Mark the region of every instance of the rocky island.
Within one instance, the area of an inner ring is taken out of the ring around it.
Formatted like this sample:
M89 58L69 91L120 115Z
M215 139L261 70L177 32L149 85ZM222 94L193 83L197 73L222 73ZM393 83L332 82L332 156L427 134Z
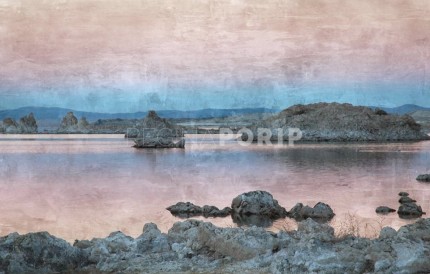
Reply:
M165 119L159 117L155 111L149 111L147 115L144 119L139 127L130 130L135 136L135 148L184 148L185 144L184 134L181 128L169 122ZM129 138L131 137L129 131L127 134Z
M307 105L296 105L288 108L276 115L255 123L250 129L252 129L254 141L257 141L258 133L258 128L267 128L272 130L270 141L277 141L279 137L278 134L278 129L282 129L282 134L280 136L284 140L288 140L288 128L297 128L301 130L302 134L301 141L340 141L344 142L367 141L410 141L429 140L430 138L426 133L422 131L421 127L410 115L391 115L382 110L359 106L354 106L350 104L328 103L318 103ZM241 139L247 140L248 136L245 133Z

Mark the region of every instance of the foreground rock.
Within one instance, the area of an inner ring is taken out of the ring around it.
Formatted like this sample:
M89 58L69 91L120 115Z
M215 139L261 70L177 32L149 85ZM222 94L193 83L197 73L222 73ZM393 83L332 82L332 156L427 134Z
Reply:
M319 202L312 208L308 206L305 206L301 203L296 204L288 213L288 216L297 220L303 220L309 218L315 219L321 221L327 221L332 219L335 215L333 211L330 206L324 203Z
M280 137L285 141L289 139L288 132L288 128L299 128L302 133L301 141L387 141L426 140L430 139L428 135L422 131L421 126L415 122L413 118L407 115L400 116L396 115L388 115L379 111L366 107L356 106L349 104L327 103L318 103L307 105L296 105L284 110L277 115L266 119L254 125L251 129L254 141L258 141L258 128L266 128L271 129L271 136L269 136L271 141L277 141ZM248 136L245 134L242 139L247 140ZM280 133L278 129L283 129Z
M183 218L187 218L195 216L214 217L225 217L231 215L231 208L227 207L221 210L214 206L204 205L206 206L201 207L189 202L179 202L176 204L168 207L167 210L171 212L172 215Z
M422 174L418 176L417 176L416 180L424 182L430 182L430 174Z
M17 122L13 119L12 118L8 118L4 119L1 126L0 127L0 132L2 133L13 134L33 134L38 132L38 127L37 122L32 112L28 115L20 118L19 122Z
M136 129L135 146L133 147L140 148L185 148L185 143L184 134L182 130L178 127L170 123L165 119L160 118L155 111L149 111L147 116L144 119L141 126ZM125 137L131 137L129 134Z
M287 213L285 209L279 205L277 200L275 200L271 194L265 191L251 191L240 195L233 199L231 207L234 214L247 216L254 215L266 216L273 219L285 217Z
M369 239L352 236L336 238L332 227L308 219L300 223L296 231L289 232L281 231L277 233L269 232L261 228L219 228L210 223L192 220L175 223L167 234L161 232L155 224L146 224L140 237L132 238L120 232L116 232L103 239L76 241L73 246L46 233L37 233L20 236L15 234L0 238L0 266L2 271L9 273L69 273L73 272L88 273L308 273L428 273L430 269L430 219L422 219L413 224L402 227L398 232L391 228L383 228L378 239Z

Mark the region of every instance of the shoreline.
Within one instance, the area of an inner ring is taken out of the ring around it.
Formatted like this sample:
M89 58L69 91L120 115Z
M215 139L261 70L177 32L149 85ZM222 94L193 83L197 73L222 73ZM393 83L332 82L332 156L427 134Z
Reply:
M297 230L274 233L257 227L241 228L219 228L208 222L189 220L175 223L167 233L161 233L155 224L149 223L144 226L142 235L134 239L120 232L113 232L108 237L89 240L76 240L73 245L46 232L29 233L24 235L13 233L0 238L0 268L9 273L20 273L24 272L45 273L76 271L85 273L104 272L139 273L212 273L216 272L229 273L298 273L307 272L330 273L390 273L394 272L411 273L430 271L430 262L428 258L430 251L430 218L419 220L413 224L403 226L397 231L389 227L383 227L377 239L371 239L353 236L335 237L333 228L326 224L320 224L310 219L300 222Z

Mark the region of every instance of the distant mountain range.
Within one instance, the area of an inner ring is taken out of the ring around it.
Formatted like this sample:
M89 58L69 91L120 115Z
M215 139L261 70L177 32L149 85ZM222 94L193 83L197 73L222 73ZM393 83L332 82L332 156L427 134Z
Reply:
M430 111L430 108L418 106L419 105L410 104L406 104L401 106L392 108L380 107L370 107L373 108L378 108L384 110L389 113L392 114L411 114L417 111Z
M102 119L143 119L147 114L147 112L121 113L103 113L78 111L70 109L51 107L24 107L22 108L0 111L0 121L8 117L15 119L18 119L32 112L37 120L52 121L56 121L60 122L65 115L69 112L73 112L77 118L85 117L88 121L93 122ZM216 118L220 118L232 116L259 113L276 113L280 111L279 109L255 108L245 108L243 109L207 109L186 111L172 110L161 110L157 112L160 117L172 119L195 119Z
M18 119L32 112L38 121L42 121L54 123L59 123L68 112L73 112L77 118L85 117L90 122L94 122L100 119L141 119L146 116L147 111L128 113L106 113L92 112L78 111L71 109L52 107L24 107L16 109L4 110L0 110L0 121L8 117L15 119ZM279 109L257 108L245 108L241 109L208 109L184 111L176 110L156 110L160 117L171 119L195 119L216 118L220 118L239 115L262 113L276 113L280 111ZM410 104L394 107L396 108L374 107L370 108L379 108L384 110L389 113L396 114L406 114L421 110L430 111L430 108L423 107Z

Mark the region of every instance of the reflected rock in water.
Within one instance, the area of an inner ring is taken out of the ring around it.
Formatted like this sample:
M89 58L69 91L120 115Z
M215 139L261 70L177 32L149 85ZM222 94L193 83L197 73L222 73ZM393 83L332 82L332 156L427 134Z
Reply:
M246 215L234 214L234 212L231 216L234 223L238 225L239 227L244 226L253 226L262 227L264 228L271 227L276 219L270 218L269 216L263 215Z

